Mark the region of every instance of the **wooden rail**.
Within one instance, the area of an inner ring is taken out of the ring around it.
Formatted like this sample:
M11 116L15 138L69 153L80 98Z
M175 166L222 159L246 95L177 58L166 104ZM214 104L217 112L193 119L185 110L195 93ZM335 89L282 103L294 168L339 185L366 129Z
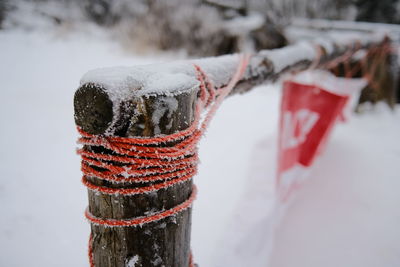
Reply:
M141 66L129 68L113 68L94 70L84 76L74 98L75 118L76 124L89 134L127 137L153 137L157 135L167 135L187 128L193 123L199 86L193 64L199 65L209 76L217 87L225 86L232 76L239 61L239 54L191 61L191 60L158 65ZM131 227L109 228L97 225L92 225L94 263L96 267L123 267L134 258L137 266L145 267L154 266L185 267L189 265L191 216L190 208L173 218L168 218L140 227ZM280 49L259 52L253 55L243 77L232 92L233 94L247 91L258 84L275 80L290 72L304 70L312 66L316 67L342 55L347 52L379 45L388 40L380 33L343 35L343 37L297 43ZM152 194L140 194L129 196L109 195L89 190L89 211L98 218L123 219L142 216L161 209L178 205L187 199L192 189L192 179ZM96 185L115 187L116 185L91 176L89 181ZM135 183L127 183L119 186L132 188L143 186ZM90 151L93 147L85 145L84 149ZM111 152L103 149L104 155ZM165 147L172 145L164 143Z

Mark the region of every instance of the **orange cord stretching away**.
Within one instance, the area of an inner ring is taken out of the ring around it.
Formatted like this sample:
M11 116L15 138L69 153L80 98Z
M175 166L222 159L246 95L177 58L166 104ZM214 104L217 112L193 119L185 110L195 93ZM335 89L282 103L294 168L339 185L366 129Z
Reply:
M226 86L220 88L216 88L203 70L199 66L194 65L200 85L199 95L195 109L195 118L190 127L184 130L170 135L151 137L137 137L133 138L93 135L87 133L78 128L79 133L83 136L77 141L82 145L102 147L113 152L107 155L82 148L77 151L82 157L81 167L83 174L82 182L90 190L111 195L130 195L154 192L192 179L196 173L198 164L197 145L217 109L224 99L232 90L243 75L251 57L242 55L236 71L234 75ZM122 220L98 218L93 215L86 209L85 216L93 224L111 227L133 227L160 220L183 211L191 206L196 196L196 188L194 185L189 198L182 203L170 209L146 216ZM87 177L93 177L114 183L144 182L162 182L152 185L135 188L113 188L92 184ZM94 261L92 247L93 236L89 238L89 256L90 266L94 267ZM159 147L166 143L175 144L171 147ZM188 266L194 266L191 254ZM206 116L201 119L203 112Z

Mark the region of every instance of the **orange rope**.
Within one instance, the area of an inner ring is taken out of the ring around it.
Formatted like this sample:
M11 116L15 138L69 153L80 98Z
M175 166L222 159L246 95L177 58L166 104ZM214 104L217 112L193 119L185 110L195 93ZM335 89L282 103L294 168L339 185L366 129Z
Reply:
M310 68L315 68L318 64L320 68L331 69L335 75L339 75L339 69L338 71L339 64L343 64L344 72L344 77L348 78L352 78L358 71L361 71L362 78L364 78L367 80L370 87L377 90L379 89L379 85L375 82L374 77L376 73L378 67L386 58L388 54L393 52L394 48L390 46L390 44L386 43L382 45L369 48L366 54L360 61L360 62L353 67L350 66L350 60L354 55L357 51L361 49L361 45L359 42L354 45L356 46L342 55L325 63L320 65L321 54L321 50L318 51L317 59L312 63ZM368 67L368 59L372 59L373 59ZM321 48L317 46L318 49L322 49Z
M185 210L191 206L196 196L197 189L194 185L191 196L184 202L178 205L171 209L165 211L159 212L149 216L139 217L133 219L127 220L104 219L98 218L94 216L90 213L87 208L85 212L85 217L93 224L97 225L101 225L109 227L113 227L140 226L152 222L158 221L165 218L173 215Z
M81 137L77 141L85 147L77 150L82 159L81 168L83 173L82 182L89 190L111 195L125 195L144 194L167 188L176 184L191 180L197 172L198 159L197 150L197 145L217 109L224 99L232 90L243 75L251 57L242 55L236 72L226 86L220 88L216 88L203 70L198 65L194 66L200 85L199 95L195 109L195 119L189 128L169 135L162 135L154 137L121 137L97 135L91 135L78 128ZM133 227L160 220L183 211L192 206L197 190L193 185L191 196L184 202L168 210L159 212L152 215L122 220L99 218L90 213L90 209L86 209L85 216L92 224L110 227ZM126 188L114 188L96 185L91 182L89 176L116 184L131 183L159 182L144 187ZM89 239L89 258L90 266L94 267L93 246L93 235ZM105 155L92 148L98 147L112 151ZM190 266L194 266L192 255L190 255ZM174 144L170 147L160 147L164 144ZM203 112L205 116L201 119Z

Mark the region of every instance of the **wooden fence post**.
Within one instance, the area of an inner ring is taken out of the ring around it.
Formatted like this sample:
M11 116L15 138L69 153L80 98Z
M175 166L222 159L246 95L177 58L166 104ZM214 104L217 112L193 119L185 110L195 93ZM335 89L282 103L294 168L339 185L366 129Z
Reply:
M138 267L157 266L185 267L189 265L190 250L191 208L188 209L173 216L136 227L123 227L113 228L97 225L91 225L93 258L95 267L117 267L134 266ZM133 122L126 125L118 125L118 130L112 135L125 137L136 136L151 137L156 134L168 134L185 129L192 124L194 116L194 104L196 100L197 90L183 90L180 94L173 96L156 96L138 97L131 99L121 105L123 115L128 115L132 109L137 113L126 122ZM147 213L172 208L188 199L192 191L192 179L153 193L145 193L128 196L104 194L88 190L89 200L89 210L95 217L121 220L143 216ZM76 91L74 102L76 123L86 132L96 134L103 131L109 124L113 116L113 104L101 87L85 84ZM111 187L119 186L125 188L148 186L149 184L138 183L114 184L90 176L90 182L96 185ZM162 107L164 112L156 126L153 119L154 113ZM167 103L174 100L179 108L172 109ZM87 151L100 148L84 146ZM111 153L103 149L104 154Z

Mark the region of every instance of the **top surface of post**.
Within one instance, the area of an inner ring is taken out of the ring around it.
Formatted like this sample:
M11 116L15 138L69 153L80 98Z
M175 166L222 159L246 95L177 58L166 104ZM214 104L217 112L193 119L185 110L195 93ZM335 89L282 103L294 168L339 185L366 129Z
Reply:
M85 74L81 80L81 85L76 92L74 100L75 114L75 122L83 130L91 134L103 134L114 135L113 129L126 117L132 116L135 108L134 102L139 98L148 98L154 96L176 96L186 93L190 93L199 88L199 83L194 65L199 65L209 76L210 80L215 86L219 87L226 84L234 73L239 59L238 55L231 55L215 58L209 58L201 60L183 61L153 65L149 65L130 67L117 67L98 69L92 70Z

